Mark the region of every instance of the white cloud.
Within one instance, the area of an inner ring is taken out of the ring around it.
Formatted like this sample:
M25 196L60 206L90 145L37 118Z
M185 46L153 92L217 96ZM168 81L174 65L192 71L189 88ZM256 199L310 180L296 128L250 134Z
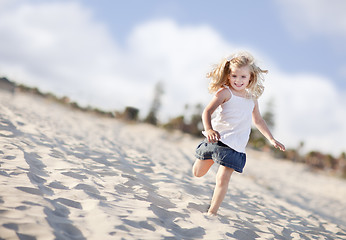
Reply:
M0 49L0 71L4 74L17 80L32 85L38 85L45 90L54 90L61 94L81 94L88 95L89 89L98 88L99 80L108 83L114 74L112 67L117 64L117 48L103 25L98 23L93 20L90 12L75 3L55 3L31 5L23 3L10 11L2 12L0 16L0 33L2 37L2 43Z
M170 20L161 20L145 23L136 27L129 37L126 58L128 59L127 66L132 66L132 72L127 72L141 87L141 83L153 89L154 82L161 80L164 82L166 92L164 102L166 109L166 114L173 113L182 112L184 104L202 102L207 95L207 81L205 77L206 70L226 52L228 52L232 49L231 45L226 43L218 34L208 27L204 26L196 27L182 27Z
M282 14L281 15L287 27L296 37L304 39L312 34L324 35L334 37L339 37L346 38L346 17L345 13L346 5L346 1L342 0L317 0L319 1L311 0L275 0Z
M183 113L184 104L207 103L211 97L207 91L207 81L205 74L212 65L235 50L245 48L228 43L216 32L208 26L182 26L171 20L157 20L141 24L131 31L124 48L119 48L117 42L112 37L104 24L95 21L91 12L77 3L64 3L39 4L37 5L22 4L0 13L0 33L2 40L0 47L0 72L16 80L58 93L68 95L84 104L86 103L105 108L122 110L125 106L136 106L145 114L152 100L152 92L156 81L163 80L165 90L162 113L165 117ZM261 101L264 110L265 104L272 96L275 100L276 126L275 135L289 146L294 147L301 141L305 142L306 148L338 153L345 150L342 139L346 132L344 121L346 114L344 109L345 101L343 94L333 87L328 79L308 73L297 75L285 73L271 63L270 57L262 54L254 49L249 49L270 71L266 83L267 88Z
M134 29L129 37L127 48L119 49L116 42L110 35L105 25L96 22L89 10L76 3L62 3L28 4L24 2L3 12L0 16L0 33L3 37L0 49L0 73L16 80L30 85L37 86L46 91L53 91L58 94L72 96L83 104L89 104L119 109L129 105L133 105L142 109L148 108L152 97L152 91L157 81L164 81L166 90L165 99L166 113L182 111L183 105L176 101L176 95L184 95L185 103L193 103L204 99L199 96L189 94L190 89L194 87L196 92L201 92L207 84L204 78L205 68L210 60L210 51L216 56L220 56L221 52L228 52L229 46L214 32L210 28L203 26L194 29L186 27L182 28L169 20L145 23Z

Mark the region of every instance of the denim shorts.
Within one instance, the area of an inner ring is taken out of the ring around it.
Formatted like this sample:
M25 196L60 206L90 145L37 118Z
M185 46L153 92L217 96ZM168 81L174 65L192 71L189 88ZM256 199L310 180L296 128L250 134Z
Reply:
M223 143L219 141L215 143L212 143L205 139L205 140L198 145L196 149L195 157L201 160L211 159L215 162L221 165L231 168L240 173L242 173L246 162L246 154L244 153L238 152Z

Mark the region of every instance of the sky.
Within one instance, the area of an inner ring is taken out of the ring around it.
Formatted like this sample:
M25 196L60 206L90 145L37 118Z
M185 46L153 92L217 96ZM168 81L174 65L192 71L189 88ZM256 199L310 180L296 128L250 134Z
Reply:
M141 109L141 117L146 116L152 100L155 84L162 82L164 89L159 117L164 120L184 113L185 104L193 106L199 103L205 106L213 96L208 93L208 80L205 76L212 66L235 51L244 50L251 52L261 67L270 71L266 76L264 95L259 99L261 113L266 111L269 102L273 103L275 127L273 131L275 137L289 148L294 148L304 141L304 152L315 150L336 155L346 151L346 145L343 138L346 134L346 29L346 16L343 12L346 7L346 0L277 0L249 1L218 0L212 1L188 0L131 0L125 1L97 0L0 0L0 76L63 96L67 96L83 105L90 105L104 109L122 111L127 105Z

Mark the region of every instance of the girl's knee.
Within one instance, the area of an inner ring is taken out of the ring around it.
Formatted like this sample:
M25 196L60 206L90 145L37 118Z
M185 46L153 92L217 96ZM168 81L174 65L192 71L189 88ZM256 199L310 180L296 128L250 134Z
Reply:
M205 175L208 171L213 163L213 161L205 160L201 160L197 159L194 164L192 170L193 176L197 177L201 177Z
M205 175L206 174L195 169L193 169L193 176L196 177L201 177Z
M206 173L207 172L203 171L202 170L198 165L197 167L195 163L192 170L193 176L197 177L201 177L205 175Z
M230 178L225 176L216 176L216 184L220 186L224 186L228 185Z

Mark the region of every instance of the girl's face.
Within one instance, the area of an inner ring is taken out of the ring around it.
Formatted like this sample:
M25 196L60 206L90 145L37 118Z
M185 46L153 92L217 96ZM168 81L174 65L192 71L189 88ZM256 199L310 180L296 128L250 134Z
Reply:
M249 84L251 75L249 66L245 66L240 68L234 66L230 66L231 71L229 76L229 80L231 88L236 92L242 95L246 94L246 89Z

